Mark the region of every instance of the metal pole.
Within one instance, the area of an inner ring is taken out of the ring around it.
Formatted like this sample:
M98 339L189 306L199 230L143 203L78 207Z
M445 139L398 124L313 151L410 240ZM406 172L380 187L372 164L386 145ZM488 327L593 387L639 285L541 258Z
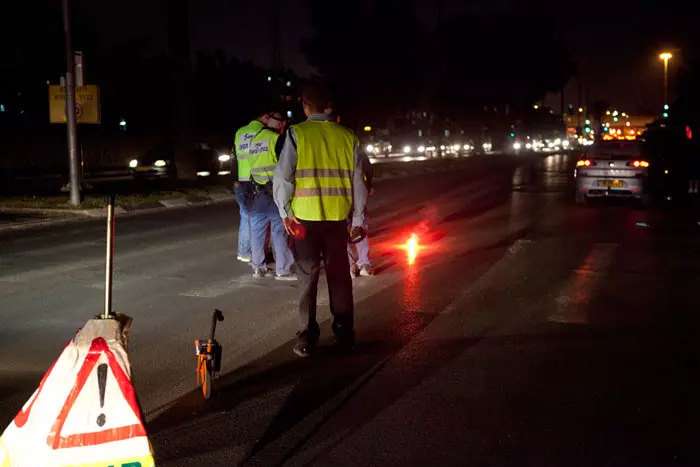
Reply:
M115 223L114 210L115 200L115 196L111 195L109 201L107 212L107 236L106 257L105 280L105 308L103 316L104 320L113 316L112 311L112 279L113 267L114 245Z
M668 104L668 58L664 59L664 105Z
M66 75L66 107L67 127L70 179L70 203L73 205L79 205L81 201L80 191L81 179L82 178L80 172L81 168L77 151L76 107L75 96L75 82L74 78L75 66L75 60L72 47L70 17L69 0L62 0L63 12L63 20L65 36L65 42L67 66Z

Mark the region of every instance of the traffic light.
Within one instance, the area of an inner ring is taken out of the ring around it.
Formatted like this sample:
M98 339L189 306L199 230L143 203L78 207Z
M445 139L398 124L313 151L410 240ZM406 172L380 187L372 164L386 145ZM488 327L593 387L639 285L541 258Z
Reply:
M510 137L515 137L515 133L513 132L511 132L510 135Z
M591 129L589 126L585 126L587 127L584 127L584 131L587 133L590 133Z
M664 110L669 110L669 105L667 104L664 105Z
M663 115L663 118L668 118L669 115L668 112L665 112L661 115Z

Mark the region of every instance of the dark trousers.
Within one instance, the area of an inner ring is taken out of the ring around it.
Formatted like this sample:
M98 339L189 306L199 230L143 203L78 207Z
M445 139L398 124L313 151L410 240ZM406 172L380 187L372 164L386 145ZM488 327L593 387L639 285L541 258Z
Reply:
M347 255L347 244L348 238L346 221L302 221L305 233L295 238L297 272L300 282L302 293L299 306L300 322L298 336L300 342L313 347L318 342L320 331L317 321L317 295L321 261L323 257L328 285L331 312L333 316L332 328L339 342L354 344L354 316L352 282L349 271L349 263Z

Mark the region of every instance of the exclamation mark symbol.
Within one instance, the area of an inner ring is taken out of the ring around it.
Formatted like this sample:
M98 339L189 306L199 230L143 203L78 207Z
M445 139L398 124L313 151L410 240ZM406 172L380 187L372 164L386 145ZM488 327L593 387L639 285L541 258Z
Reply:
M100 398L100 406L103 410L104 406L104 403L106 387L108 365L104 363L99 365L97 369L98 373L99 396ZM106 415L102 412L97 419L97 425L101 427L106 423Z

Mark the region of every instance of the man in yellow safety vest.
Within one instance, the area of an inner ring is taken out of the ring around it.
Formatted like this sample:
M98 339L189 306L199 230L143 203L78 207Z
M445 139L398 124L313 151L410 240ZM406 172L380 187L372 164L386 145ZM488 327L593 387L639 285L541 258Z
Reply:
M298 277L290 271L294 261L288 242L287 233L272 196L272 185L274 170L278 160L277 156L283 145L284 139L280 134L285 124L285 120L280 112L273 112L266 116L268 125L261 129L255 134L250 143L248 160L250 168L250 177L254 195L250 206L249 215L251 231L252 263L255 278L261 278L272 275L265 263L265 244L267 229L269 225L275 249L275 279L279 280L294 281Z
M363 229L363 213L367 198L367 191L358 156L358 140L352 131L332 121L325 111L331 108L330 95L322 85L312 84L305 89L302 96L303 107L308 120L292 126L288 132L274 172L273 195L287 232L295 237L297 274L301 283L302 294L299 305L300 321L294 353L301 357L307 357L312 353L319 339L320 331L316 318L317 294L321 257L324 261L333 320L332 326L338 350L343 351L351 350L355 342L352 280L348 273L349 267L347 252L347 220L352 210L352 229Z

